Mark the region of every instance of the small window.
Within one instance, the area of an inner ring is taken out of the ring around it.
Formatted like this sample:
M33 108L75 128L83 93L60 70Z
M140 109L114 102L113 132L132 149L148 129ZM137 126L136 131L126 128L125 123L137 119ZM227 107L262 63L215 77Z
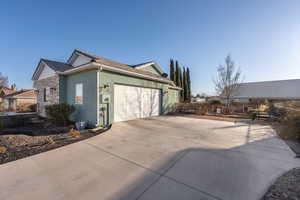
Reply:
M56 88L50 88L50 96L53 96L55 92Z
M75 93L75 104L83 104L83 84L81 83L77 84L76 83L75 90L76 90Z
M47 102L47 88L44 88L43 91L43 96L44 102Z

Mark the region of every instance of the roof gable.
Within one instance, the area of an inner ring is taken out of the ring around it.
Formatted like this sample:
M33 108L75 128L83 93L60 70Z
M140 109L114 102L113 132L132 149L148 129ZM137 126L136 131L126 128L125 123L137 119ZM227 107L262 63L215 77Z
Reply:
M38 80L43 79L54 76L55 75L55 71L49 67L49 66L45 64L39 75Z
M152 61L150 62L144 63L136 65L134 65L131 67L138 69L150 72L155 74L160 75L164 74L164 72L160 66L156 63Z
M74 50L70 57L69 58L67 62L68 64L74 66L72 67L77 67L81 65L86 64L90 62L95 59L95 56L87 54L87 53L77 50Z
M41 59L32 77L32 80L36 80L46 78L52 76L57 72L62 72L73 68L71 65L61 62L49 60L47 59Z

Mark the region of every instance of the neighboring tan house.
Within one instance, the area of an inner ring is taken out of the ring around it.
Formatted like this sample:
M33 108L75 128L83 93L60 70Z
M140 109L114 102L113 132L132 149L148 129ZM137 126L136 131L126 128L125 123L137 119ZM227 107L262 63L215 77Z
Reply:
M8 94L3 97L3 110L6 111L18 111L29 110L31 105L36 104L37 100L36 101L36 96L37 96L34 90L33 89L29 89L27 90L23 89L21 90L15 91Z
M4 109L3 104L4 106L4 97L7 95L12 93L16 91L16 86L14 83L11 87L11 88L6 87L2 86L0 86L0 111L3 111Z
M32 79L35 87L38 91L38 113L45 117L45 105L62 103L75 104L76 110L72 117L73 121L84 121L91 125L107 125L115 122L160 115L170 112L175 104L179 101L179 92L181 88L176 87L174 83L170 80L157 63L153 62L149 62L137 65L129 65L123 64L78 50L74 50L67 62L58 62L45 59L41 59L33 75Z
M295 100L300 100L300 79L292 79L288 80L282 80L270 81L254 82L242 83L238 89L232 99L236 102L246 103L255 101L268 102L282 101Z

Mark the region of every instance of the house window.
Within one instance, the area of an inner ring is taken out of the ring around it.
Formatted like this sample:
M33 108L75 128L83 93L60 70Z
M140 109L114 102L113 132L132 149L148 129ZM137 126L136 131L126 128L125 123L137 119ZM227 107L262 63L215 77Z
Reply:
M43 98L44 102L47 102L47 88L44 88L43 91Z
M56 88L50 88L50 95L53 96L55 92Z
M79 83L75 85L75 104L83 104L83 84L81 83Z

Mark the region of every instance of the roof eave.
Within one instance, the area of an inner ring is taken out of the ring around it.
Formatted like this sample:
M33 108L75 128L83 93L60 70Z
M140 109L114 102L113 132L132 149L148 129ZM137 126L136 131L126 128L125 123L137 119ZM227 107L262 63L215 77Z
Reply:
M182 88L175 86L169 86L169 88L177 90L182 90Z
M68 70L64 72L57 72L58 74L65 75L69 75L75 73L76 73L87 70L96 69L104 70L108 71L115 72L132 76L146 79L153 80L165 83L171 84L174 83L170 80L165 80L158 78L152 77L147 75L143 75L138 73L133 72L117 68L102 64L94 62L91 62L75 68L74 69Z
M38 79L36 79L36 75L38 71L38 70L40 67L40 65L42 61L42 60L41 58L33 74L31 80L33 81Z

